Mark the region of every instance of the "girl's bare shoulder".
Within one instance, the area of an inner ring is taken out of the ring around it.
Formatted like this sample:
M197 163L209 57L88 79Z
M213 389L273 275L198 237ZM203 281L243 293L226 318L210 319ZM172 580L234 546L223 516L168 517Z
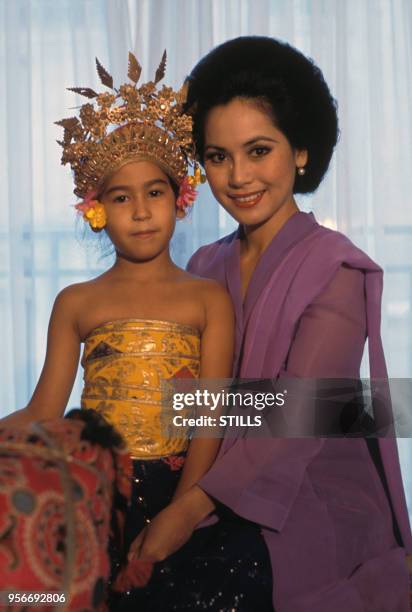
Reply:
M187 284L190 289L208 293L218 293L227 294L227 290L219 283L213 279L208 278L199 276L186 271L187 270L180 270L179 281L185 284Z
M55 307L66 308L68 307L72 308L81 307L84 303L89 301L90 297L94 295L100 288L104 290L105 282L101 275L93 279L69 285L60 291L57 296L55 302Z
M230 296L226 288L217 281L213 279L201 277L187 272L185 272L186 278L187 276L186 282L191 286L191 290L195 291L198 296L202 299L206 307L218 304L228 308L232 308Z

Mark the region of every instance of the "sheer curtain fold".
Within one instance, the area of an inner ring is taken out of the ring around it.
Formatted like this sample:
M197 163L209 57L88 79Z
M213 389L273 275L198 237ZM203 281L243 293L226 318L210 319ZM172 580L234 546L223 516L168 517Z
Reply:
M127 28L129 19L127 3L121 1L61 0L58 4L52 0L1 0L0 5L0 72L5 87L0 102L2 159L8 162L0 165L0 176L3 187L3 203L0 214L1 259L0 268L0 298L2 354L2 367L0 373L0 414L6 414L27 403L39 375L44 357L48 318L56 293L67 284L85 279L104 266L99 255L91 254L75 239L73 205L77 200L73 197L69 170L60 166L61 151L55 140L61 137L61 129L54 125L55 120L70 116L71 109L84 101L65 89L72 86L99 86L93 59L96 55L114 76L123 79L127 65L127 52L131 44L131 35ZM79 404L79 380L72 396L72 404Z
M31 43L31 12L23 10L23 5L17 3L7 3L2 14L5 24L12 26L5 30L4 64L7 87L3 90L5 94L2 103L5 107L2 115L7 117L5 136L5 150L3 159L7 159L7 173L2 176L3 193L6 222L9 231L5 233L5 253L7 265L14 272L4 278L4 325L7 332L3 346L5 358L10 356L10 363L6 366L11 390L10 399L5 395L6 408L11 411L14 402L18 404L22 402L29 392L33 365L32 327L28 312L34 307L33 274L30 264L32 258L31 245L27 238L33 221L33 212L31 204L32 182L32 156L31 105L27 93L30 88L32 76L29 58Z
M119 83L125 78L128 50L134 50L143 66L143 80L151 79L166 47L168 53L167 82L178 88L197 60L219 42L241 35L254 34L278 37L301 49L321 66L333 94L338 98L341 138L326 179L314 196L299 198L303 210L313 209L320 221L347 234L382 265L385 271L383 335L391 376L408 377L412 376L412 172L412 150L410 136L412 129L412 2L403 0L177 0L0 0L0 76L4 85L0 103L0 134L2 202L0 209L0 296L2 363L0 370L0 413L5 414L28 402L43 363L48 317L56 292L68 284L84 280L104 269L109 264L90 239L81 240L82 226L76 229L71 204L75 204L69 170L60 166L60 151L55 142L62 132L53 122L70 115L72 108L85 101L65 88L73 86L100 87L94 63L96 55ZM217 205L205 185L190 218L178 223L172 250L177 263L184 265L195 248L233 230L234 224ZM412 452L409 440L400 444L405 479L411 478ZM69 404L79 404L80 377ZM407 489L412 490L412 480L407 480Z

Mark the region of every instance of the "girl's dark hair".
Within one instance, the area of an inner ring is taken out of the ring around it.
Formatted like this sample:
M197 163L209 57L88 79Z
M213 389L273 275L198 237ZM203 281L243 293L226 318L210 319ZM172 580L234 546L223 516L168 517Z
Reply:
M80 439L89 441L94 444L97 444L104 448L110 449L115 448L123 448L125 444L121 436L113 426L102 416L97 411L90 409L76 409L69 410L65 417L67 419L84 421L85 425L81 433Z
M169 177L170 184L173 192L176 199L176 201L179 196L180 186L171 178Z
M258 99L262 108L268 108L276 126L284 133L293 149L308 150L308 160L304 176L296 174L294 193L311 193L318 187L328 167L338 136L338 124L335 100L332 96L320 70L312 61L290 45L272 38L251 36L237 38L226 42L215 48L194 67L188 79L189 84L187 108L194 117L194 137L199 159L203 164L204 156L204 128L208 112L215 106L227 104L234 98Z

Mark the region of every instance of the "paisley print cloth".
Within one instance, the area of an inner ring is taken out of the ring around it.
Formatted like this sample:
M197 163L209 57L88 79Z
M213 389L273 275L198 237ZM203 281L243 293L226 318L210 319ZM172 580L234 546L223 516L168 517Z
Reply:
M85 424L81 421L59 419L31 425L30 431L0 428L0 590L66 593L66 603L57 607L61 612L79 610L85 611L107 610L104 602L110 570L110 562L107 550L111 523L114 486L126 499L130 497L131 481L131 461L125 450L107 449L80 438ZM52 609L50 605L44 609L48 611Z

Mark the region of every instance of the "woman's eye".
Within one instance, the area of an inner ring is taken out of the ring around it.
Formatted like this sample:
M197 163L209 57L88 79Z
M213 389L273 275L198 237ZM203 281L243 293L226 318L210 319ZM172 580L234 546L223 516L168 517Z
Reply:
M213 163L222 163L226 158L225 154L221 152L211 152L207 154L206 155L206 160L210 161Z
M262 147L256 147L251 150L250 153L252 156L253 157L261 157L267 155L271 150L270 148L261 146Z
M151 190L149 193L150 197L151 197L155 198L161 196L163 192L160 190Z

